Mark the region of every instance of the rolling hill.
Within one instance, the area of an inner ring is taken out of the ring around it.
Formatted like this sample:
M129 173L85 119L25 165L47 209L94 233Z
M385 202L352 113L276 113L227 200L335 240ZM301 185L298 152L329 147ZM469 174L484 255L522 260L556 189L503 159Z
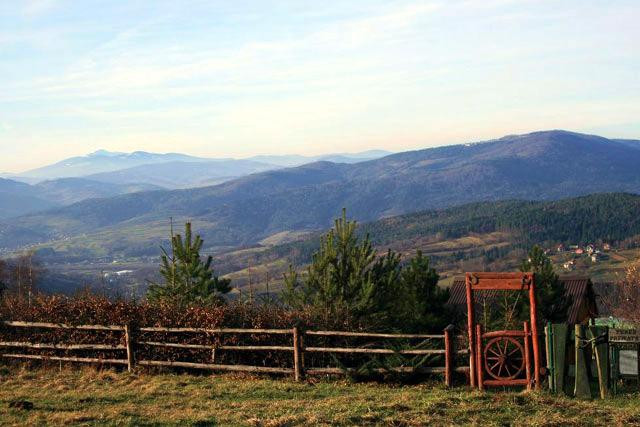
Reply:
M40 195L28 184L7 179L0 178L0 219L12 217L43 210L56 206L56 203L51 202L40 197Z
M248 160L224 159L226 160L175 161L142 165L115 171L99 173L86 176L87 179L108 183L119 184L139 184L154 185L169 189L175 189L215 185L238 177L279 168L271 164Z
M33 185L6 179L0 179L0 220L68 205L87 199L96 198L102 198L142 191L156 190L162 188L148 184L116 184L106 183L80 178L63 178L54 180L43 181L37 184Z
M108 183L82 178L61 178L59 179L43 181L37 184L33 185L34 190L44 199L61 206L69 205L86 199L105 198L119 195L145 191L151 191L164 189L156 185L145 183Z
M17 233L26 229L42 237L30 243L50 241L49 245L65 251L106 256L131 256L153 253L166 234L168 218L173 217L176 221L193 220L212 251L253 244L269 236L286 231L307 231L327 228L343 206L359 221L369 221L420 210L442 208L474 202L510 199L550 200L601 192L640 192L640 151L632 143L564 131L545 131L504 137L496 140L406 152L354 164L323 162L254 174L215 186L184 190L145 192L96 200L86 200L70 206L20 218L0 225L0 247L15 248L22 239Z
M316 156L288 155L261 155L250 157L248 160L263 162L284 167L293 167L315 162L320 161L327 161L335 163L356 163L364 161L371 160L387 156L393 153L383 150L368 150L363 152L353 153L340 153Z

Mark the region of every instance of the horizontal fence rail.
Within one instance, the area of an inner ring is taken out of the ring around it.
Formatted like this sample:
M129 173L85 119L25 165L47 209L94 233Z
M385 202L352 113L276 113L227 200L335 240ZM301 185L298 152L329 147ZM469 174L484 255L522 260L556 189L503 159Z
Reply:
M353 337L389 338L406 339L445 339L445 334L438 335L418 334L400 334L378 333L352 332L336 331L306 331L305 335L330 336Z
M121 352L123 358L78 357L7 352L0 356L10 359L53 361L80 363L126 365L130 372L137 366L164 367L210 370L293 375L296 381L303 379L305 375L341 375L356 372L356 368L304 366L304 353L321 353L363 355L369 354L374 355L444 356L444 366L375 368L371 371L383 373L389 372L408 373L443 374L446 385L451 385L453 372L468 372L468 367L455 365L455 355L469 354L467 349L454 350L453 326L446 327L443 334L402 334L338 331L304 331L297 328L287 329L216 328L164 327L143 327L137 328L132 325L75 325L56 323L13 321L3 321L3 325L8 327L120 332L125 345L103 344L99 343L81 344L37 343L27 341L0 341L0 348L43 350ZM156 333L172 334L195 333L211 335L236 334L253 335L287 335L292 337L292 345L238 345L196 344L139 339L142 333ZM440 342L437 348L421 349L399 349L376 347L338 347L304 346L305 337L324 337L419 340L428 341L434 340ZM293 353L293 368L215 363L216 351L260 352L269 351ZM137 360L138 349L143 346L162 348L211 351L211 363L201 363L182 361L154 360Z
M88 330L120 331L124 331L126 326L120 326L90 325L71 325L59 323L32 322L16 321L5 321L4 324L8 326L20 327L35 328L42 328L65 329Z
M174 333L189 332L198 333L221 334L290 334L292 329L253 329L231 328L210 329L204 328L177 328L155 327L144 327L139 329L140 332L165 332Z
M49 356L38 355L18 354L3 354L2 357L10 358L27 359L31 359L57 361L63 361L83 363L113 364L127 365L128 361L125 359L112 359L90 358L67 357Z
M0 342L0 347L28 348L43 349L68 350L126 350L127 346L117 345L95 344L73 344L69 345L40 343L20 342Z
M304 352L344 353L361 354L392 354L415 355L442 354L446 353L445 349L440 350L436 349L427 349L405 350L399 350L376 348L357 348L345 347L347 348L339 347L305 347Z

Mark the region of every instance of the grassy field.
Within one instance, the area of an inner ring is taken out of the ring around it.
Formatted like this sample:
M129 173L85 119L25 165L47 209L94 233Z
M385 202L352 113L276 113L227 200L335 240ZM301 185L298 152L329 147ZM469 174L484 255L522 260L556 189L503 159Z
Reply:
M439 383L412 385L397 385L324 380L297 384L289 380L228 376L199 376L184 374L133 374L77 368L50 369L0 368L0 424L5 425L71 424L76 425L229 425L252 426L329 425L547 425L640 425L640 394L631 394L604 401L585 401L554 397L544 393L508 392L471 392L463 387L447 390ZM33 407L27 409L22 401L30 402Z

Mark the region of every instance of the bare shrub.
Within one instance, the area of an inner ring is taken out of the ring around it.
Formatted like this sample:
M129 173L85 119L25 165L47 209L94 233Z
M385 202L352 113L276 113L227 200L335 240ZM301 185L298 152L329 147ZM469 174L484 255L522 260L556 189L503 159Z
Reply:
M604 302L610 312L616 317L635 322L640 322L640 259L627 268L624 274L610 289L607 295L603 297Z

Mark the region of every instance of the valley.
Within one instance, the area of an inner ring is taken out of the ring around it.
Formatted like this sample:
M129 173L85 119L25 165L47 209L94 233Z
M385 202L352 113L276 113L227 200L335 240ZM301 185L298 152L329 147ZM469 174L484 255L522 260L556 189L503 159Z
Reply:
M446 286L466 271L502 271L517 270L527 251L535 244L541 245L551 256L557 272L563 275L588 275L595 281L612 281L631 262L640 258L640 196L621 193L610 193L546 202L511 201L474 203L446 209L423 211L361 224L358 231L361 236L369 235L380 255L391 249L407 260L419 250L430 257L441 278L441 285ZM56 246L36 249L36 254L52 276L52 287L65 287L63 277L75 277L73 281L112 293L120 292L127 295L141 295L150 281L160 280L157 274L161 244L168 247L169 222L157 222L150 234L148 228L130 225L126 234L129 240L118 241L123 249L137 243L143 255L126 257L124 252L111 252L101 244L101 235L73 238ZM212 254L215 272L233 280L235 296L278 291L284 274L291 264L302 271L317 248L322 231L284 234L279 233L257 244L240 247L210 246L206 240L203 254ZM574 245L583 248L590 244L600 249L595 263L586 252L579 255L569 248ZM166 234L160 244L154 241L153 233ZM193 221L194 230L204 228L209 224ZM174 230L179 233L183 224L174 219ZM558 253L558 245L568 248ZM114 276L120 270L128 273ZM564 265L573 259L571 267Z

